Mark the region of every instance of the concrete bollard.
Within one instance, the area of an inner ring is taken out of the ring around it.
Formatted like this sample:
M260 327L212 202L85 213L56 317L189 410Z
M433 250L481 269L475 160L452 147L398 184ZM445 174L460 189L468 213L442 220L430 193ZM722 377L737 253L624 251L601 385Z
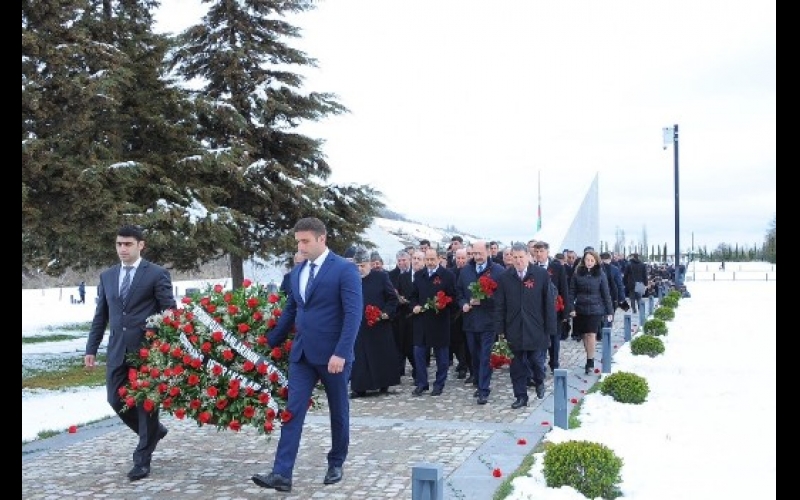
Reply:
M623 327L624 339L626 342L630 342L632 337L632 319L630 314L625 314L624 319Z
M412 467L412 500L444 500L443 466L441 464L425 463L418 463Z
M602 373L606 374L611 372L612 351L611 342L611 338L612 328L609 326L607 326L602 328L603 339L602 340L603 351L602 364Z
M553 388L554 408L554 425L565 430L569 429L569 416L567 394L567 384L568 370L559 368L554 370L554 384Z

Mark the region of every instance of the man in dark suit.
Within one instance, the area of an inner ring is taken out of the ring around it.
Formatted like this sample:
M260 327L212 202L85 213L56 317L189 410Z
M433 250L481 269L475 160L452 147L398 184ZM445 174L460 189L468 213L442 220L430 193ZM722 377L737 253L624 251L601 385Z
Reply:
M455 276L453 272L440 265L439 255L435 249L427 249L424 255L425 267L414 274L410 303L413 316L413 350L416 369L415 386L412 395L421 396L429 387L429 379L426 367L429 350L433 349L436 365L436 372L431 396L438 396L442 394L447 379L450 357L450 332L451 316L456 306L455 297ZM443 309L427 309L426 305L441 292L442 296L451 300Z
M537 241L533 246L534 251L533 258L533 264L545 269L550 277L551 282L555 287L556 291L556 295L561 297L561 301L557 299L557 313L558 327L556 333L551 338L551 344L548 350L548 364L552 372L560 366L560 344L562 336L562 332L565 331L565 322L568 329L572 304L569 295L569 284L566 270L559 260L549 258L549 244L544 241Z
M396 253L397 266L388 272L390 280L398 295L399 303L395 317L392 322L394 336L399 356L399 372L402 377L406 374L406 360L411 365L413 375L413 355L411 342L412 338L411 327L411 320L407 316L410 312L408 298L411 294L412 286L411 277L412 273L411 264L411 255L405 249Z
M329 250L327 246L327 229L321 220L311 217L300 219L293 228L298 250L306 259L304 264L296 266L291 272L291 290L278 323L268 335L268 344L274 346L281 345L294 326L295 334L289 357L289 393L286 409L292 417L282 425L272 470L269 474L256 474L251 479L259 486L285 492L291 491L293 470L299 449L304 422L315 385L320 380L325 389L330 414L331 430L331 448L327 455L327 471L323 481L325 485L337 483L343 478L343 465L349 450L349 400L348 385L354 357L354 348L364 309L361 279L356 265Z
M140 437L133 454L133 467L127 474L132 482L149 476L152 455L159 441L167 435L168 429L159 422L159 408L148 412L140 405L130 409L126 408L118 391L128 382L128 370L133 367L128 363L127 354L138 353L145 339L146 318L165 310L176 307L170 274L166 269L142 258L141 253L145 246L143 232L138 226L124 225L117 231L116 250L121 262L102 272L97 290L97 306L88 336L85 353L85 366L91 369L95 367L97 353L107 328L110 332L107 350L106 375L107 400L122 421Z
M470 285L484 277L495 282L505 270L503 266L491 260L488 255L488 246L485 240L478 240L471 245L472 260L462 268L457 279L456 286L457 302L463 314L463 329L470 354L471 376L464 382L473 384L476 389L474 394L477 399L477 404L484 405L488 403L492 373L490 362L492 347L495 341L494 308L493 294L489 294L484 298L473 297Z
M505 336L513 355L510 371L510 375L515 399L510 407L517 409L528 405L527 389L530 371L532 371L537 399L543 399L545 391L545 364L550 337L556 333L557 325L554 302L555 298L551 288L549 276L545 270L531 263L526 244L515 243L512 247L513 266L509 268L499 277L497 289L494 294L495 306L494 320L496 334Z

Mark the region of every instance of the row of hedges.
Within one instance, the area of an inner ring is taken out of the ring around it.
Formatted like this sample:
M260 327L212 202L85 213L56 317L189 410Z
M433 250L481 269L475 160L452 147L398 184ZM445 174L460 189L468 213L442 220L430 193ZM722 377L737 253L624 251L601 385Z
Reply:
M557 488L564 486L571 486L588 498L614 499L620 497L621 470L624 462L611 449L602 444L589 441L572 440L561 443L548 443L545 448L543 471L548 487ZM655 357L665 352L665 346L660 337L667 335L668 331L666 323L674 318L681 296L680 292L673 290L663 297L653 315L643 326L643 334L638 336L631 341L631 354ZM649 394L649 387L646 378L630 372L615 372L602 379L599 383L599 388L602 394L611 396L615 401L625 404L644 404Z

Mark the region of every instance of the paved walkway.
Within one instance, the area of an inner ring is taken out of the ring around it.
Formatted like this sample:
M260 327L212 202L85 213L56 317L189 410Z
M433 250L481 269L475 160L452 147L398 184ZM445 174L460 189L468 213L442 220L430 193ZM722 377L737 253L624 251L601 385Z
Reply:
M489 404L478 407L472 395L474 388L456 379L452 369L442 396L411 397L411 377L403 377L402 385L391 388L390 393L351 400L351 449L344 468L345 479L337 485L322 485L330 439L327 413L323 409L308 415L293 480L293 491L287 494L257 487L250 479L253 474L270 472L278 437L259 436L252 428L237 433L198 426L194 421L178 420L166 414L162 420L171 429L154 454L150 477L132 484L127 478L136 437L114 417L81 429L77 434L64 434L22 446L22 499L102 498L107 499L181 499L185 498L224 499L279 498L289 499L411 499L411 467L422 462L437 463L443 466L445 499L490 500L499 486L553 426L552 376L548 376L546 397L540 402L531 391L531 406L518 410L511 409L512 395L507 367L494 372ZM562 342L561 367L568 370L569 398L580 398L596 382L598 375L583 375L585 357L581 343L570 340ZM622 314L618 312L612 335L611 347L623 345ZM598 349L596 366L601 367L602 349ZM499 468L503 477L493 478L492 469Z

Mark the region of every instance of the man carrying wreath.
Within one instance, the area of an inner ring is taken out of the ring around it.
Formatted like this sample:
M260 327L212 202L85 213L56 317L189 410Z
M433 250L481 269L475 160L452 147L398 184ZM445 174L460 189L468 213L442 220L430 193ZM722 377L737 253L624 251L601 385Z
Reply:
M482 239L472 243L472 254L473 260L461 269L456 286L456 298L463 315L463 326L472 363L472 376L465 383L473 383L476 387L475 396L479 405L485 405L488 401L492 372L490 361L492 346L495 341L494 318L494 301L493 296L497 278L506 270L503 266L488 259L490 245ZM476 286L481 287L483 298L475 297L473 290Z

